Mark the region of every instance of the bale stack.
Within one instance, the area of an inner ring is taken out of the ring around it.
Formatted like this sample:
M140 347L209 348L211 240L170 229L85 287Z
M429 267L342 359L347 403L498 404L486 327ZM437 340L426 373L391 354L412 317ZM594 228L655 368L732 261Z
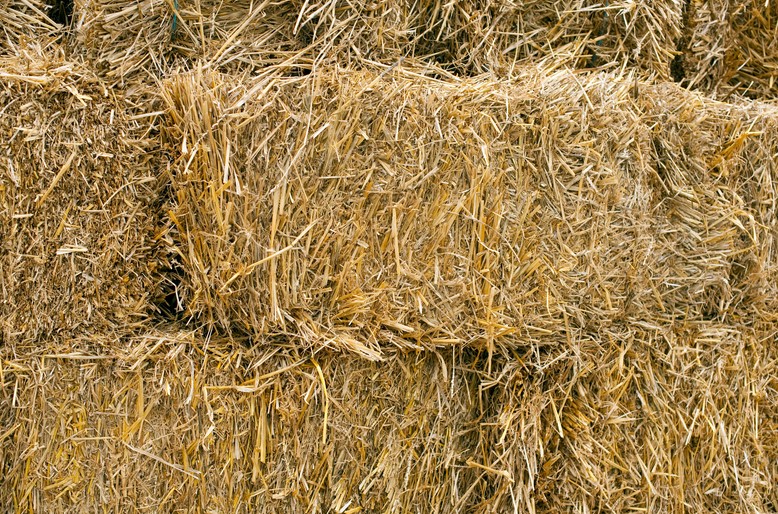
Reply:
M555 342L574 326L589 331L624 319L666 324L681 320L774 319L776 270L776 166L770 157L778 118L775 107L719 104L672 86L652 86L613 74L578 75L565 71L550 74L529 68L515 81L481 79L445 83L407 70L317 73L314 78L263 79L247 85L215 73L186 74L167 81L164 95L170 107L164 135L177 159L172 172L174 204L168 241L182 268L182 303L192 316L258 336L284 334L377 357L382 344L418 348L463 344L489 348Z
M217 2L183 0L0 2L0 349L0 510L12 512L511 512L776 512L778 505L778 110L772 102L776 5L762 1L633 1L533 0Z
M260 72L268 65L284 66L290 73L307 73L324 63L352 66L367 60L390 63L406 58L436 63L449 72L473 75L489 70L507 73L528 60L547 59L556 65L589 68L604 66L631 66L667 79L680 35L682 11L680 2L619 1L596 5L581 0L516 2L505 0L460 0L446 3L425 1L347 2L341 0L274 2L235 2L147 0L143 2L82 0L76 3L79 40L95 64L110 79L124 84L139 72L158 76L191 65L191 58L204 58L221 70L249 69Z
M88 326L105 328L114 324L132 324L147 315L156 286L157 260L151 257L158 218L150 211L158 196L159 153L154 146L148 117L133 117L122 102L84 66L52 56L31 54L0 59L0 135L0 315L3 334L9 339L17 337L36 339L56 331Z
M650 512L772 512L778 499L776 373L775 324L737 330L717 322L695 322L658 329L626 323L593 333L571 332L569 345L531 348L504 356L464 350L397 354L379 363L326 351L314 355L267 344L246 347L236 340L204 339L173 330L64 340L48 339L46 347L3 348L0 405L0 464L5 482L0 504L5 510L63 512L92 508L96 502L111 511L298 512L507 512L573 512L646 510Z

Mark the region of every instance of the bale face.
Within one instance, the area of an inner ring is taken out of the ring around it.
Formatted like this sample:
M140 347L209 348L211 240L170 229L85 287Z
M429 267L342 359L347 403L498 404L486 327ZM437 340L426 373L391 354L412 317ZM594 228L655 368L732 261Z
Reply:
M656 86L654 94L646 95L647 111L655 121L652 139L652 154L656 164L654 178L658 196L655 210L661 243L654 254L659 259L648 267L657 279L661 299L656 305L661 312L675 312L678 319L749 319L756 322L774 319L776 291L778 228L775 221L776 178L778 171L774 159L765 157L775 151L777 112L770 104L721 104L665 86Z
M95 65L109 80L121 83L132 82L139 74L159 76L179 67L186 67L194 59L205 59L222 70L246 69L259 70L269 65L284 65L297 72L304 68L309 71L314 61L323 57L341 56L343 48L355 45L367 53L362 57L373 57L366 47L375 49L376 54L398 58L410 40L411 30L402 9L392 3L353 7L335 2L321 3L297 2L195 2L184 0L173 4L164 0L148 0L143 3L84 0L77 3L77 11L83 14L78 39Z
M622 320L641 320L651 323L770 316L776 272L775 164L768 158L777 117L770 106L751 108L712 103L676 88L655 87L605 74L582 78L563 71L546 77L528 69L517 83L477 80L446 84L401 70L392 75L363 72L255 84L249 91L217 74L187 74L168 81L165 93L170 110L165 133L172 150L179 153L173 174L174 198L171 244L183 268L184 302L192 315L258 335L281 333L324 344L335 344L375 357L381 342L413 347L459 343L489 347L555 340L552 334L577 326L588 330ZM722 116L732 120L732 126L721 127ZM678 109L667 112L669 97ZM633 97L641 89L640 104Z
M733 39L725 58L726 70L723 79L737 92L751 97L774 99L778 94L778 5L774 2L742 1L731 11Z
M3 333L10 337L36 338L49 332L85 326L104 326L113 322L132 323L146 314L155 286L155 262L152 255L155 220L151 207L157 196L155 157L144 122L131 119L124 106L93 76L74 63L12 58L1 61L6 74L0 87L3 109L0 125L2 135L0 167L0 311Z
M234 323L256 333L288 332L313 340L349 346L355 338L368 348L356 347L368 356L380 340L412 346L461 342L493 345L495 340L550 333L548 326L562 320L557 306L548 308L550 263L543 260L540 246L543 206L555 189L537 147L550 150L556 139L541 140L540 126L551 124L531 95L514 94L491 83L394 82L368 72L289 82L255 97L250 91L243 107L232 107L242 99L217 77L184 76L170 82L167 95L171 108L168 138L182 152L173 179L177 204L174 219L191 312L218 320L224 327ZM607 210L617 180L606 180L611 170L603 171L603 205L591 202L591 210ZM569 120L568 134L574 133L576 120ZM302 104L307 115L296 114ZM582 216L590 207L581 206Z

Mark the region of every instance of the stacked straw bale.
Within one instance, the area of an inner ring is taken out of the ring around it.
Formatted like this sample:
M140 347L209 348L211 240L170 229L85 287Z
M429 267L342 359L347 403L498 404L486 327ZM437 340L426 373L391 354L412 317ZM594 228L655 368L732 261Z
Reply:
M91 510L96 503L109 511L298 512L629 512L774 512L778 496L778 385L775 325L736 329L716 322L694 322L658 329L627 322L593 333L571 332L571 344L531 348L504 356L464 350L396 354L379 363L326 351L311 355L289 348L241 345L239 341L199 339L187 333L171 332L47 341L46 346L0 347L0 466L4 479L0 505L7 511L60 512Z
M177 160L172 171L174 206L168 241L183 270L180 302L194 316L255 335L282 334L378 358L382 344L416 348L463 344L489 348L555 342L574 326L589 330L627 319L665 325L680 320L775 320L778 229L776 222L776 165L772 158L778 111L769 105L724 105L673 86L655 86L612 74L546 73L530 67L516 80L477 79L446 83L405 69L376 72L322 71L309 78L262 78L249 85L208 71L185 74L166 81L164 94L170 107L164 134Z
M543 59L551 67L591 68L617 66L628 66L667 79L670 75L670 64L675 55L676 42L681 35L682 15L682 3L674 0L652 1L637 0L600 2L580 0L566 0L560 1L534 0L523 2L509 0L452 2L445 5L438 16L441 20L435 36L438 54L465 70L507 72L524 60ZM424 15L418 27L424 27Z
M78 0L76 6L79 38L98 68L110 79L122 82L142 71L156 76L187 65L189 58L202 57L221 69L247 68L260 70L271 64L284 66L297 73L305 73L323 63L337 62L344 67L370 60L391 63L407 57L437 63L450 72L470 74L491 70L509 73L516 65L529 59L546 58L557 66L594 67L609 65L633 66L667 79L681 33L682 7L679 0L647 1L614 1L597 4L581 0L515 2L511 0L404 1L358 2L340 0L272 2L237 2L146 0L139 3L134 1Z
M83 66L54 56L31 54L0 59L0 263L0 325L7 338L21 336L34 339L57 330L69 330L81 326L103 327L113 323L131 323L146 315L155 288L155 270L159 260L152 258L156 220L151 208L158 197L156 158L148 117L133 117L122 101Z
M0 56L11 55L23 51L27 46L40 47L52 42L61 29L61 25L53 21L51 16L56 17L51 11L51 7L43 0L4 0L0 5Z
M656 196L652 213L657 233L648 267L654 275L654 283L661 283L660 294L652 309L660 318L698 320L702 319L775 321L776 312L776 282L778 270L778 224L776 220L778 166L773 158L778 130L778 112L773 105L758 103L725 104L667 85L658 85L641 94L651 131L651 150L654 161L651 172Z
M330 353L317 356L286 354L246 348L227 341L203 341L182 333L156 333L117 340L96 337L79 341L50 342L45 352L32 350L19 360L4 354L0 405L0 469L4 475L0 506L3 510L68 511L89 505L93 499L109 511L288 512L426 511L447 513L455 503L471 506L489 484L479 462L478 377L459 356L408 355L380 363Z
M753 0L708 0L687 2L685 9L683 35L678 44L679 54L673 66L675 78L690 87L701 87L728 95L734 92L757 98L775 98L778 91L778 13L778 4L773 1Z
M658 329L636 323L620 324L594 333L572 332L568 348L533 356L531 351L521 359L509 358L482 385L494 408L481 426L487 444L483 461L494 473L493 497L485 501L483 512L567 512L773 512L778 494L775 463L778 408L776 400L775 325L740 330L712 322L696 322Z

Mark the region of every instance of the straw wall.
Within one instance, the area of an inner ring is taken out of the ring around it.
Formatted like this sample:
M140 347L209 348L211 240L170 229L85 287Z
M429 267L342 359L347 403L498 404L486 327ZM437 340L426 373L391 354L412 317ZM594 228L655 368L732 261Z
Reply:
M407 513L777 512L778 502L778 110L772 99L776 4L761 1L636 1L530 0L229 2L76 0L69 23L50 22L48 6L36 0L0 2L0 512L374 512Z
M146 314L155 284L156 259L151 257L157 221L149 208L157 199L155 152L149 137L148 118L132 119L123 103L88 71L76 63L36 55L0 60L0 104L3 110L0 119L0 307L0 323L5 336L35 338L53 331L86 326L101 327L115 323L133 323Z

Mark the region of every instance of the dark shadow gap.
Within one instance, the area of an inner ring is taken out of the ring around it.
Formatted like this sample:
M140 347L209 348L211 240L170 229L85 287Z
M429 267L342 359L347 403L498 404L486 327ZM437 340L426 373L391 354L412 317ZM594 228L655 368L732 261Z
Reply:
M63 26L69 26L73 17L74 4L73 0L48 0L48 15L51 20Z
M670 75L675 82L683 85L686 81L686 61L685 54L688 52L691 41L692 30L691 23L691 0L685 0L682 13L682 34L676 45L676 55L671 62L670 67Z

